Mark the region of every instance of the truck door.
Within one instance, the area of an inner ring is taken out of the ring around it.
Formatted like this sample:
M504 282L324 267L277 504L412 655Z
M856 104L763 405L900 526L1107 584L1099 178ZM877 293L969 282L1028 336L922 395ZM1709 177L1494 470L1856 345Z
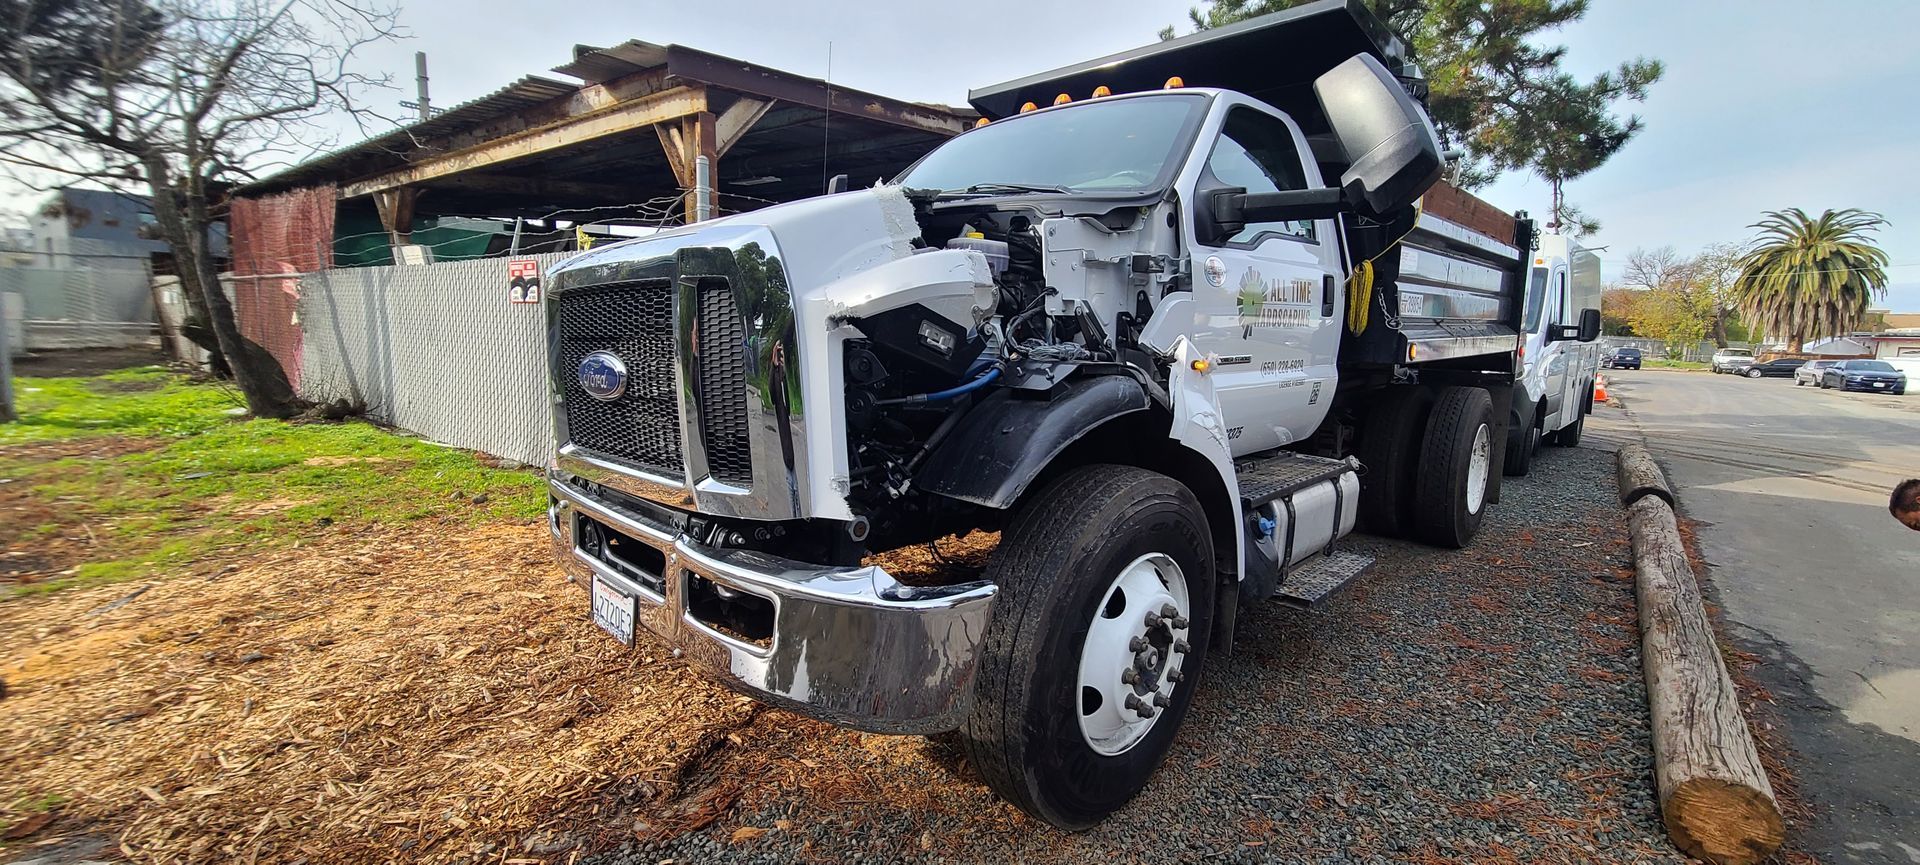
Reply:
M1252 223L1218 242L1194 245L1194 298L1198 307L1195 344L1215 359L1212 375L1234 455L1285 445L1312 434L1327 410L1335 386L1341 285L1328 275L1339 272L1336 238L1331 220ZM1249 194L1300 189L1319 182L1317 166L1304 162L1305 140L1289 121L1242 104L1229 109L1207 153L1197 188L1244 187Z
M1579 343L1551 339L1558 327L1569 322L1567 297L1567 274L1564 263L1556 260L1550 277L1545 309L1548 317L1547 338L1543 343L1542 350L1546 357L1546 380L1544 392L1546 397L1548 422L1544 430L1552 432L1570 423L1573 416L1562 410L1571 404L1566 398L1573 354L1568 348Z

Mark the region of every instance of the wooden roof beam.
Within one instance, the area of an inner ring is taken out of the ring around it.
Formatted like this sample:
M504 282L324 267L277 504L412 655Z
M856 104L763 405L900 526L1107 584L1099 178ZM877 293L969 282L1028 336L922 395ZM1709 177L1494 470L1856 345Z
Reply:
M708 109L704 87L684 86L665 90L594 113L421 160L405 168L347 184L340 189L340 198L350 198L470 171L569 147L580 143L702 113Z

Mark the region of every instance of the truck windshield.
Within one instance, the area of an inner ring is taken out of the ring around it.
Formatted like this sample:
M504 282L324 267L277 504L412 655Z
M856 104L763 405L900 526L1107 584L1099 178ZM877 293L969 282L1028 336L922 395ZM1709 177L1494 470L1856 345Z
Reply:
M1538 327L1544 302L1544 296L1546 292L1547 270L1543 268L1535 268L1532 272L1532 277L1527 296L1523 332L1533 333Z
M1208 101L1202 94L1167 94L1087 102L1070 108L1002 119L947 141L901 175L897 183L910 188L940 190L955 194L1004 194L1023 191L1068 191L1124 194L1152 190L1168 183Z

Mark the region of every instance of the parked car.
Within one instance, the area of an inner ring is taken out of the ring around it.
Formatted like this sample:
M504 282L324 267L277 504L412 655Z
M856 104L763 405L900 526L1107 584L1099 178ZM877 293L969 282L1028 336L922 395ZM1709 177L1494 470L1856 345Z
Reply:
M1823 371L1839 361L1833 360L1811 360L1804 363L1795 370L1793 374L1795 385L1800 386L1811 384L1817 386Z
M1717 374L1730 372L1737 373L1744 371L1746 367L1753 365L1754 359L1751 350L1731 348L1724 348L1715 352L1711 359L1711 371Z
M1776 377L1793 377L1799 369L1807 363L1804 358L1779 358L1763 362L1751 363L1738 367L1737 372L1749 378Z
M1642 353L1640 349L1632 347L1619 347L1602 357L1602 367L1613 369L1640 369L1642 364Z
M1822 372L1818 387L1904 394L1907 377L1887 362L1878 360L1845 360L1833 364Z

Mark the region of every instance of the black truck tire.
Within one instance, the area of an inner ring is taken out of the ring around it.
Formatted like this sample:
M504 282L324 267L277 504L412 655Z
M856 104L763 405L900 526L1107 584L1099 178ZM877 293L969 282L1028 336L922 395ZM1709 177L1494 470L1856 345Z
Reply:
M1586 413L1577 413L1575 422L1557 431L1553 438L1554 443L1562 447L1574 447L1578 445L1582 438ZM1591 402L1590 394L1583 398Z
M1405 537L1411 524L1414 480L1421 451L1421 440L1433 399L1432 389L1416 386L1403 386L1388 389L1369 411L1357 454L1366 470L1361 476L1361 488L1358 506L1358 528L1372 534L1388 537Z
M1524 477L1530 473L1533 459L1540 443L1543 414L1539 406L1534 406L1527 417L1521 419L1521 425L1509 429L1502 469L1507 476Z
M1135 467L1098 464L1069 471L1026 500L993 557L986 574L1000 587L984 637L974 687L974 704L959 733L963 749L989 788L1022 810L1057 827L1072 830L1092 826L1128 802L1143 787L1168 752L1200 682L1212 627L1216 583L1212 543L1201 504L1189 489L1171 477ZM1170 593L1175 570L1186 599L1185 628L1149 626L1148 648L1159 647L1160 671L1150 681L1135 668L1135 683L1115 686L1134 694L1149 681L1168 700L1145 726L1130 741L1118 736L1104 743L1117 752L1102 754L1081 715L1107 703L1083 684L1090 635L1110 637L1115 622L1133 622L1133 602L1121 591L1126 572L1159 556L1178 567L1153 571Z
M1421 451L1420 468L1415 479L1413 535L1416 540L1446 548L1463 548L1473 539L1481 524L1487 504L1490 479L1492 422L1490 394L1482 388L1451 386L1440 389L1427 423Z

